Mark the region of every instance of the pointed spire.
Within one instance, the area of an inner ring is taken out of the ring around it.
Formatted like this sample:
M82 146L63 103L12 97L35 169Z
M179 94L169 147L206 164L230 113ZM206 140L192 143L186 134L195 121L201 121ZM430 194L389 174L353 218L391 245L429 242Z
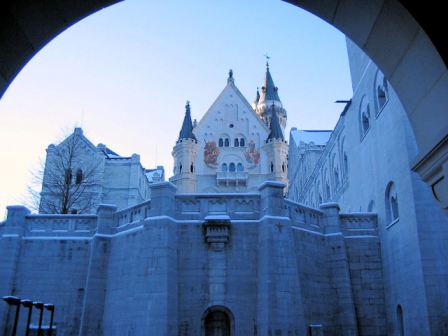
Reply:
M275 101L279 102L281 103L280 99L278 95L278 89L275 85L271 76L269 68L269 64L270 63L266 62L266 72L264 82L262 88L262 92L260 98L260 102Z
M270 125L270 132L266 141L268 142L270 140L276 139L285 140L284 137L281 127L279 122L278 115L274 102L273 102L271 106L271 116L272 114Z
M229 75L227 81L229 83L234 83L233 72L233 71L231 68L229 71Z
M256 93L256 97L254 101L255 107L258 103L260 98L259 87L257 87Z
M196 141L197 143L197 139L193 133L193 126L191 118L190 108L190 104L188 100L185 107L186 109L185 116L183 122L181 130L179 134L179 137L177 142L179 142L183 139L191 139Z

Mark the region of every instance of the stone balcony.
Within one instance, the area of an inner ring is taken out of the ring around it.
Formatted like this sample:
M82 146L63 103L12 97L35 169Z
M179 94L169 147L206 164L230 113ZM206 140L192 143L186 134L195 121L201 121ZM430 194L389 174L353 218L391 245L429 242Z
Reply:
M217 172L217 176L216 177L218 186L219 185L227 185L225 186L234 185L241 185L245 186L247 183L248 177L248 173L246 172Z

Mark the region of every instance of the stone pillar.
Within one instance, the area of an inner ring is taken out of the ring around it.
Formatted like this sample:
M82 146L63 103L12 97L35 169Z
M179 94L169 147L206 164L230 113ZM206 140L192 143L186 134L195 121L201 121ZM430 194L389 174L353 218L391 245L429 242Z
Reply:
M286 184L282 182L272 181L266 181L259 186L258 189L261 195L260 214L262 216L267 215L280 216L283 212L282 212L284 196L283 191L286 186Z
M341 233L341 229L339 217L340 208L338 204L336 203L324 203L320 205L320 209L325 213L326 222L325 223L324 233L327 234L337 233Z
M335 290L338 304L335 308L336 313L334 324L340 327L331 331L338 334L350 336L354 336L358 335L356 318L349 267L348 257L344 237L342 234L341 229L339 214L340 209L338 203L325 203L320 205L320 209L325 213L325 226L324 231L326 239L326 245L329 252L328 265L331 284Z
M0 239L0 292L2 296L7 295L14 295L14 285L18 260L20 256L20 252L23 234L25 230L25 218L30 212L25 206L7 206L7 218L3 233ZM13 317L8 318L8 305L2 302L0 305L0 330L5 330L6 325Z
M97 233L102 234L113 234L117 226L117 221L113 218L114 214L117 210L117 205L101 204L98 206L97 213L98 218L97 221Z
M113 216L117 209L115 205L100 204L98 208L97 213L97 234L92 238L90 249L90 255L84 295L83 307L80 324L79 335L102 335L104 331L103 322L103 318L107 284L108 266L110 256L111 242L111 237L105 236L113 234L117 225Z
M151 185L151 203L152 215L156 216L159 215L166 215L172 217L175 212L175 196L177 188L175 185L169 182L162 182Z

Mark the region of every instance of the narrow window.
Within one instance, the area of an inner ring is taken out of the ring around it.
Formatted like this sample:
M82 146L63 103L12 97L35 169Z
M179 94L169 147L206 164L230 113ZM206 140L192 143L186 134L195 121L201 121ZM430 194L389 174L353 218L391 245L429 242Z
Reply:
M395 186L393 182L390 182L386 190L385 200L386 204L385 203L386 209L386 219L388 223L389 224L398 220L399 219L399 215L398 196Z
M179 173L182 173L182 164L180 164L179 169Z
M229 140L227 137L224 141L224 145L225 147L229 147Z
M76 173L76 184L80 184L82 183L83 175L83 171L80 169L78 169Z
M193 173L194 171L194 167L193 163L191 163L190 168L190 172Z
M231 172L235 172L235 163L230 163L229 166L229 171Z
M285 165L286 164L282 163L282 171L285 172Z
M370 123L369 118L366 112L365 111L362 115L362 121L363 133L366 134L370 127Z
M236 138L234 140L234 147L239 147L239 140L240 139Z
M241 172L244 171L244 167L243 167L242 163L238 163L237 166L237 171Z
M397 305L397 319L398 331L400 336L404 336L404 320L402 307L399 303L399 305Z
M69 169L66 169L65 174L65 184L67 185L71 184L72 178L72 172L71 168L67 168Z
M218 142L218 146L221 147L223 147L223 140L221 137Z
M227 172L228 170L227 164L225 163L223 163L221 167L222 167L222 172Z
M274 172L274 166L272 162L271 161L270 169L271 173Z
M240 141L240 147L245 147L245 142L244 138L241 138Z

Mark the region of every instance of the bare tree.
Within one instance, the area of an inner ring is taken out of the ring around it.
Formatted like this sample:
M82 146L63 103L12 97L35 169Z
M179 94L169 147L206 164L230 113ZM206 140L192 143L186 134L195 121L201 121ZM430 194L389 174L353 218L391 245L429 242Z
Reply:
M82 132L75 132L67 138L58 146L50 145L47 150L47 157L44 168L34 174L34 184L40 184L42 189L40 193L34 188L29 188L30 190L34 205L38 204L38 212L43 213L55 214L86 213L93 212L99 200L101 176L102 161L95 147L88 142L82 135Z

